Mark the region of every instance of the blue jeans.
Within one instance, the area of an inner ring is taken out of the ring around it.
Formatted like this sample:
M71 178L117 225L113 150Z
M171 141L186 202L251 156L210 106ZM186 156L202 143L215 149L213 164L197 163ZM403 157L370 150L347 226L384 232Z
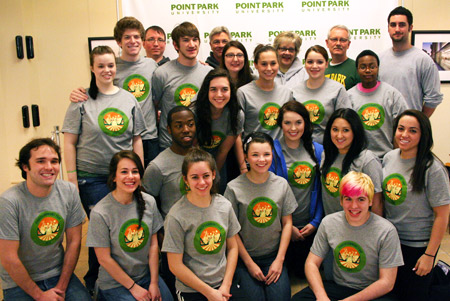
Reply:
M120 301L132 301L136 300L132 295L128 289L123 286L118 286L120 287L104 290L99 290L99 296L98 300L104 300L109 301L107 300ZM159 276L159 287L162 299L162 300L166 301L174 301L171 294L163 279ZM148 290L150 283L150 275L148 274L135 283Z
M289 301L291 298L291 290L289 278L286 267L284 265L280 277L276 283L268 285L252 277L249 273L244 263L240 259L237 265L234 282L235 281L240 287L246 296L247 300L272 301L272 300L283 301ZM264 275L268 273L270 266L276 258L276 255L265 256L251 259L259 266Z
M107 176L102 177L78 177L78 184L81 201L86 214L90 217L90 212L93 207L110 192L110 191L107 185ZM89 269L85 276L83 277L88 290L93 291L95 286L95 283L98 277L99 264L93 247L88 248L88 263Z
M92 299L87 290L76 276L73 273L68 284L65 294L65 300L72 301L79 301L92 300ZM26 293L23 289L18 286L10 289L3 290L4 301L24 301L33 300L33 298ZM60 276L56 276L47 279L35 282L41 290L46 291L56 286L58 282Z
M353 289L349 287L341 286L332 281L323 282L325 290L330 300L335 301L344 299L353 295L359 292L359 290ZM305 301L309 300L313 301L317 299L316 298L311 288L308 286L296 294L292 297L292 301ZM391 292L373 300L380 301L396 301L395 295Z

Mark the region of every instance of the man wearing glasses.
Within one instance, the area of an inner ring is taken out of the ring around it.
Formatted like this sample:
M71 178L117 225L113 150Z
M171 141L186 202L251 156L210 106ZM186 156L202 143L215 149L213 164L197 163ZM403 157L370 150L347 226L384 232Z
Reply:
M360 81L356 68L355 61L347 57L347 51L351 42L349 29L343 25L334 25L329 31L326 43L332 58L325 72L325 76L342 84L348 91Z
M225 46L230 40L230 32L225 26L214 27L209 36L210 40L210 45L211 49L210 56L207 58L206 63L213 68L217 68L220 64L221 59L223 50Z
M169 58L164 56L164 53L166 45L166 38L165 31L160 27L155 25L150 27L146 29L145 35L145 39L143 43L143 46L146 52L146 56L153 59L157 62L158 66L162 65L170 60Z

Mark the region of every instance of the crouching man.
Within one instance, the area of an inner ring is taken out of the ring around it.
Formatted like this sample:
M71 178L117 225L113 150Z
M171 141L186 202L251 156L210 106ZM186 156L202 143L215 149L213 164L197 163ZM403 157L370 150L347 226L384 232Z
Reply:
M374 187L370 177L362 173L351 171L340 182L340 200L343 210L329 215L322 220L305 264L305 273L310 286L296 294L291 300L396 300L391 292L395 282L397 271L397 267L403 265L399 239L396 229L389 221L369 211L374 193ZM323 281L318 269L331 248L333 258L333 281Z
M0 196L0 273L5 301L14 300L91 300L91 296L73 272L78 260L80 249L82 224L86 216L82 208L77 189L74 185L66 181L56 180L60 170L60 149L50 138L33 139L20 150L17 166L21 169L25 181L9 189ZM64 232L66 237L66 249L64 252L63 243Z

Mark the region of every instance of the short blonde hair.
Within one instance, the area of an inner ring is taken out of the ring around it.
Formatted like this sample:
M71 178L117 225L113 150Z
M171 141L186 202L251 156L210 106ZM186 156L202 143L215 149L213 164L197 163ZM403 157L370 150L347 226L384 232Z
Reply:
M296 33L291 31L285 31L277 35L274 41L273 46L277 51L281 43L286 42L290 43L290 42L294 43L295 47L295 56L297 56L300 50L301 44L302 44L302 40L300 36Z
M340 183L339 194L340 192L340 200L342 201L344 196L366 195L370 202L373 200L374 192L374 185L370 177L362 172L351 171L345 175L342 179Z

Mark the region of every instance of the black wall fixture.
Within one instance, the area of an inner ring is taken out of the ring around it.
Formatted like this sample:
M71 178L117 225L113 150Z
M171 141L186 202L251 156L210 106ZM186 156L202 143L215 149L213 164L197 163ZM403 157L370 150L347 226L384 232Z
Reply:
M16 51L18 59L23 59L24 57L23 40L22 36L19 36L19 35L15 37Z

